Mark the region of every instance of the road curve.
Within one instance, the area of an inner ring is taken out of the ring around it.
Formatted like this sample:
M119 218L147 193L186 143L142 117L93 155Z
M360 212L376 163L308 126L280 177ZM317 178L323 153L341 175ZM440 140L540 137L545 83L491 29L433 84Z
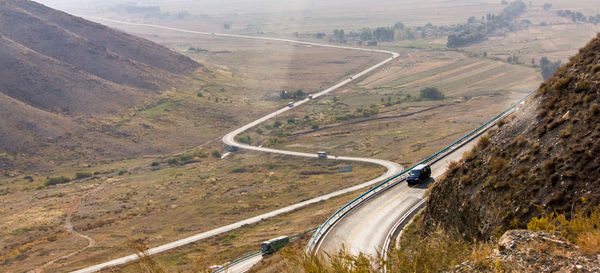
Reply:
M400 183L393 187L355 208L333 226L323 237L314 250L334 253L343 248L349 253L355 255L362 253L378 258L378 253L382 253L382 248L385 244L393 228L403 216L407 214L424 199L428 184L409 186L405 183ZM451 161L457 161L462 157L463 153L470 150L477 143L478 136L458 149L445 156L431 165L432 169L432 176L435 180L442 175Z
M321 196L276 210L218 228L204 232L176 241L148 249L146 254L151 255L159 253L239 228L244 225L258 222L262 220L295 210L299 208L364 188L380 182L404 170L399 164L390 161L375 159L338 156L330 156L329 159L336 160L363 162L378 164L387 168L386 172L380 176L367 182ZM229 34L221 34L187 30L157 25L133 23L96 17L84 16L90 19L130 25L151 27L188 33L226 37L275 41L322 47L384 53L392 56L348 78L333 86L312 95L313 100L335 90L384 65L398 57L399 53L390 51L322 44L285 39ZM304 153L250 146L235 141L235 136L263 122L287 111L294 109L310 100L309 98L295 102L293 107L285 107L252 122L227 134L223 138L223 142L231 146L249 150L295 156L317 158L316 153ZM122 265L139 259L136 253L72 272L81 273L96 272L106 268ZM244 263L246 266L258 262L260 258L254 258ZM243 272L248 269L240 267L240 271L228 271L231 272Z
M217 271L215 272L224 273L242 273L247 271L254 266L254 265L262 260L262 254L256 254L244 260L229 266L224 266L223 270Z

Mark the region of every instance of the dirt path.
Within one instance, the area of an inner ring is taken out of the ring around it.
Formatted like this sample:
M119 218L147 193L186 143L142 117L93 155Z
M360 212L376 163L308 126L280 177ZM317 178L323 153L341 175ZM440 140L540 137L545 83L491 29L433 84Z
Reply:
M74 229L72 225L71 220L72 215L78 212L81 203L85 198L91 194L95 193L100 190L103 189L103 185L100 185L91 190L87 191L84 195L80 196L66 211L67 214L64 227L66 231L76 236L88 241L88 245L78 250L54 259L35 269L28 271L28 273L40 273L44 272L46 268L61 260L66 259L78 254L88 248L95 246L96 242L93 238L78 232Z

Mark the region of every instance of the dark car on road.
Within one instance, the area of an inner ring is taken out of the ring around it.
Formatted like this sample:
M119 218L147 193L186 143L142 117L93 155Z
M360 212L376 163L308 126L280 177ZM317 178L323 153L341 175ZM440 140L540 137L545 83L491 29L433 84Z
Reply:
M412 169L409 173L409 175L406 180L408 184L418 184L429 180L431 175L431 169L429 165L424 164L420 164Z

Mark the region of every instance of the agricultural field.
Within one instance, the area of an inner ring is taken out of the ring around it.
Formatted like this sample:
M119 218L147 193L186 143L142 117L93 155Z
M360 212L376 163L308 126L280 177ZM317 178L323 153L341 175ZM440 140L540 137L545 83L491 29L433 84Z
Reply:
M323 100L313 102L305 112L282 115L278 120L260 127L247 135L257 144L286 150L305 151L326 151L333 155L369 156L399 162L408 166L421 160L441 149L482 124L537 87L542 78L535 69L482 58L468 58L463 53L436 51L410 51L387 67ZM420 90L427 87L437 87L446 97L441 100L420 100Z
M526 19L531 21L532 25L525 29L521 29L500 37L492 37L487 41L464 48L464 50L470 52L481 55L485 52L488 57L506 60L509 56L512 57L516 56L523 65L539 65L540 58L546 57L554 61L562 61L562 63L566 63L569 57L573 55L577 50L585 44L600 31L600 25L596 25L589 23L574 23L569 19L557 16L556 13L560 8L578 10L575 5L553 5L553 9L545 10L540 7L529 8L521 18ZM597 15L600 11L595 5L591 5L589 10L579 10L586 15Z

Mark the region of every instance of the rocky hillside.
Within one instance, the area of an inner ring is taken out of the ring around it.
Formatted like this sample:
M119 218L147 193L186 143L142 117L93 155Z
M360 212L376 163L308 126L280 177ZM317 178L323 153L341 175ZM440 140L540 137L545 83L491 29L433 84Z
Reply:
M494 261L496 272L500 271L509 272L513 270L519 272L579 272L583 273L592 272L600 272L600 264L597 255L588 255L582 254L578 247L563 238L542 232L526 230L509 230L499 240L497 247L487 259ZM471 261L467 261L457 266L451 272L460 273L483 272L482 268L475 262Z
M498 239L507 229L526 228L528 221L544 212L564 213L568 218L576 210L588 210L600 204L600 89L600 34L541 86L538 91L513 115L499 122L499 128L480 140L476 148L459 162L452 164L445 177L433 186L424 217L425 232L433 230L438 226L446 230L458 232L468 239L487 240L491 238Z

